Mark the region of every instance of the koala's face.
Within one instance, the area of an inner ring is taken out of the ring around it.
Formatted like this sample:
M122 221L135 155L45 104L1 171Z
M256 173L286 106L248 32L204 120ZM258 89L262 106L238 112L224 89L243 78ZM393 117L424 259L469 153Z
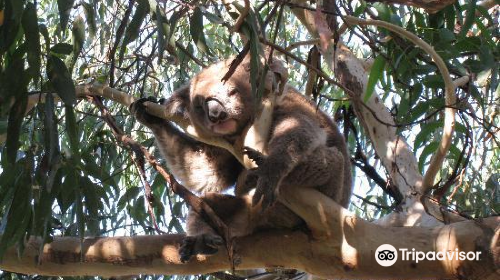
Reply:
M192 79L190 85L190 101L189 116L194 125L209 135L224 136L236 135L240 133L252 118L254 111L254 105L249 78L248 65L244 63L241 63L229 80L224 83L221 80L228 70L229 65L232 59L228 59L213 65L205 69Z

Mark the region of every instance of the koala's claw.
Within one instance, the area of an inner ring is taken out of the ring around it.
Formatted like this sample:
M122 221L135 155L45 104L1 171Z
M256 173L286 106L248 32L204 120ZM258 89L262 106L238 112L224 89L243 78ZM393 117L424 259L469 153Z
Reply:
M218 247L224 244L223 238L217 235L209 234L203 234L195 236L187 236L183 241L179 249L180 260L184 263L188 261L193 256L197 254L201 254L210 255L214 254L218 252Z
M252 198L252 205L255 206L261 203L261 211L265 210L269 207L273 205L276 200L276 194L275 187L271 186L267 181L260 178L256 189L253 197Z
M252 148L248 147L245 146L243 149L243 154L247 155L247 156L259 166L263 165L264 162L266 158L266 156L260 152Z
M164 121L162 119L155 116L151 115L146 111L146 107L144 106L144 102L149 101L149 102L158 103L158 101L156 97L150 96L149 97L141 98L130 104L129 109L130 111L138 121L146 125L150 124L154 124L161 123Z

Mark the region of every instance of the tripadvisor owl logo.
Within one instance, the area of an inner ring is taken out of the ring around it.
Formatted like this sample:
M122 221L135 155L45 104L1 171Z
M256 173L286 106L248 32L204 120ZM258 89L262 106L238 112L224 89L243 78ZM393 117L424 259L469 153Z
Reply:
M378 247L375 253L375 258L378 264L382 266L387 267L391 266L396 262L398 258L398 254L396 248L393 246L389 244L383 244Z
M429 251L425 252L416 250L415 248L410 249L404 248L399 248L399 256L401 261L410 261L418 264L421 261L447 261L458 260L462 261L467 260L472 261L476 261L480 260L482 251L468 251L470 252L460 251L457 247L453 250ZM379 246L375 252L375 258L378 264L385 267L392 266L398 259L398 250L393 246L389 244L384 244Z

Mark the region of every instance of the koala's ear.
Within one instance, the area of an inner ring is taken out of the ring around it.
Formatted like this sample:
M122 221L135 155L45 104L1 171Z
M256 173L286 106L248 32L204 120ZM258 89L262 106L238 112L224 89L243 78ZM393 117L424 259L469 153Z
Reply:
M277 94L280 95L283 93L286 82L287 84L288 76L288 70L285 62L277 57L273 57L271 62L269 65L269 67L272 73L274 73L274 77L275 79L273 84L277 84L278 88L277 90Z
M187 119L188 118L189 104L189 95L190 89L189 84L187 85L183 86L175 91L170 98L166 99L163 105L165 105L167 110L169 114L174 115L181 116Z

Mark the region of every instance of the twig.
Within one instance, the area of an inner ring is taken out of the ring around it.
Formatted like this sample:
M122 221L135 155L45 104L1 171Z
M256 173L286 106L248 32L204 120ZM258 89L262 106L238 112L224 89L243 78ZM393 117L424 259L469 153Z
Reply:
M287 47L284 49L288 52L290 52L294 49L301 46L308 45L313 45L319 43L319 39L311 39L303 41L295 42L291 44Z
M138 146L139 144L133 141L128 140L120 143L126 144L135 155L132 159L134 163L140 174L140 177L144 187L145 193L145 197L147 201L148 205L148 211L152 220L152 223L156 231L160 234L167 234L160 229L156 221L153 209L153 204L154 198L152 194L151 187L147 181L146 175L144 171L144 156L142 155L142 151ZM102 102L100 97L94 96L88 98L99 108L102 117L111 130L116 139L119 141L125 138L131 138L124 135L124 132L119 128L114 119Z
M126 10L123 18L117 30L116 37L116 39L113 46L108 55L108 57L111 61L109 74L110 82L110 86L114 86L115 81L114 77L115 63L116 65L115 55L121 40L122 36L123 36L131 13L133 8L134 0L129 0L128 6Z
M233 31L235 32L239 32L242 25L246 17L249 13L250 9L250 1L248 0L244 0L244 7L236 21L236 22L233 27ZM228 1L224 1L225 3Z
M389 210L393 209L395 207L390 206L386 206L375 203L367 199L356 194L354 194L352 195L361 200L367 204L374 206L380 209L384 209Z

